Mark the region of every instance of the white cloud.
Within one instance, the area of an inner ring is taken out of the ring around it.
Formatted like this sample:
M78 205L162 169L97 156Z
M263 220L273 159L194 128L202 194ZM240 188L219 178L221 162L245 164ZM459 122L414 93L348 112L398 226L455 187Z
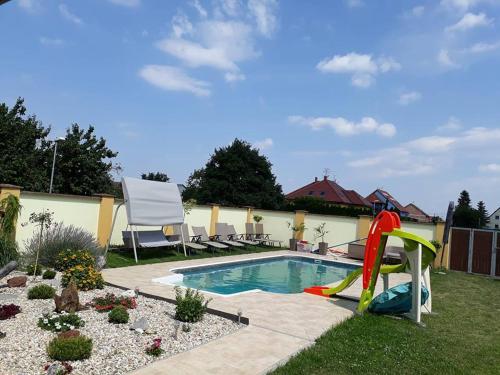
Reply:
M174 67L162 65L145 65L139 72L140 77L141 77L151 84L168 91L182 91L189 92L197 96L208 96L212 93L209 88L210 83L194 79L183 72L181 69Z
M420 93L415 91L410 91L412 92L407 92L400 95L398 102L401 105L407 105L417 101L421 99L421 97L422 97Z
M437 153L444 152L448 151L453 144L457 142L457 138L452 137L430 136L415 139L404 144L404 145L414 149L419 152L430 153Z
M273 145L273 140L270 138L269 138L262 139L264 140L254 142L252 146L257 149L262 150L268 149L272 147Z
M437 126L437 130L442 132L451 131L457 131L461 129L462 127L461 123L460 123L459 119L455 118L454 116L450 117L446 123L438 127Z
M324 128L332 128L338 135L345 136L350 136L365 133L375 133L384 137L391 137L395 135L396 131L396 127L390 123L380 123L370 117L364 117L358 122L349 121L341 117L313 117L293 116L289 116L288 121L293 124L305 125L309 127L313 130L320 130Z
M199 0L194 0L189 4L196 9L200 16L200 17L205 18L209 15L208 14L205 8L200 4Z
M60 4L59 7L60 14L66 19L71 22L78 25L82 25L83 24L83 20L74 14L70 11L66 4Z
M463 12L467 11L468 10L478 4L481 0L441 0L441 5L448 9L453 11L457 10Z
M412 8L411 13L412 15L416 17L420 17L424 14L425 10L425 7L421 5L420 6L416 6Z
M458 22L452 25L445 28L445 32L455 32L466 31L474 28L487 26L492 24L493 20L489 18L483 13L476 14L470 13L466 13Z
M46 46L59 47L64 45L64 40L57 38L40 37L39 40L42 45Z
M261 35L269 38L273 35L277 28L278 21L277 23L276 11L278 4L276 0L248 0L248 9L255 19L257 25L257 29Z
M141 0L107 0L110 2L117 5L128 7L136 7L140 5L141 4Z
M20 8L30 13L33 13L39 10L40 8L40 4L39 0L18 0L17 3Z
M246 79L246 77L244 74L236 72L235 73L231 72L226 72L228 73L225 73L224 77L227 82L233 82L242 81Z
M347 5L347 6L351 8L355 8L362 7L364 4L365 3L361 0L347 0L345 1Z
M438 63L444 67L449 68L456 68L460 66L452 60L447 49L441 49L438 54L437 59Z
M375 60L368 54L360 54L353 52L343 55L335 55L330 58L326 58L322 60L317 64L316 68L324 73L333 73L340 74L344 73L348 74L352 74L351 83L355 86L365 88L371 86L375 80L374 76L379 73L386 73L390 71L401 70L401 65L391 57L387 57L383 56Z
M190 35L192 34L194 29L192 24L184 13L180 12L179 13L175 15L172 19L172 27L173 33L175 37L180 38L184 35Z
M467 53L471 53L476 54L490 52L496 50L500 48L500 41L498 42L493 43L481 42L475 43L475 44L463 50L462 52Z
M482 172L496 173L500 173L500 164L496 163L490 163L488 164L482 164L479 166L479 170Z

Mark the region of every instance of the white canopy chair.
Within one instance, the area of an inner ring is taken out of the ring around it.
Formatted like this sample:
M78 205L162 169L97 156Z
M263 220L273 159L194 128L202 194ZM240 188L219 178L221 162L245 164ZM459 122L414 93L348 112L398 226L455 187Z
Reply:
M185 257L187 256L183 231L181 231L181 241L168 241L163 234L163 227L167 225L184 224L184 210L179 190L177 184L173 183L160 182L127 177L123 177L121 182L124 196L124 201L117 206L113 219L110 235L107 242L105 254L107 254L109 247L118 212L121 206L125 204L127 215L127 230L130 226L130 235L134 251L134 255L136 263L138 262L137 253L137 246L142 247L149 247L172 246L182 243ZM141 232L137 230L137 226L161 226L161 235L154 235L153 231L143 231L144 235L141 239Z

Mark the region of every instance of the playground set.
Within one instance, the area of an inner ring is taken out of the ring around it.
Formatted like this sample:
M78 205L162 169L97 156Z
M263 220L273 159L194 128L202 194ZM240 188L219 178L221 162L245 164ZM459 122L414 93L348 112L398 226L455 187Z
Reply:
M363 289L357 309L359 313L367 311L374 313L403 315L421 325L422 305L426 313L432 313L432 298L430 281L429 266L436 256L436 249L430 242L414 234L401 230L400 218L396 213L388 211L382 211L375 218L370 228L365 248L364 265L350 273L338 286L331 288L323 286L314 286L303 290L308 293L330 298L335 296L350 286L362 275ZM402 240L407 258L404 263L395 265L383 265L382 261L387 241L389 236L397 237ZM393 273L409 272L413 278L411 282L398 285L392 288L388 288L388 276ZM374 293L379 274L383 276L384 292L375 297ZM421 292L412 293L417 290Z

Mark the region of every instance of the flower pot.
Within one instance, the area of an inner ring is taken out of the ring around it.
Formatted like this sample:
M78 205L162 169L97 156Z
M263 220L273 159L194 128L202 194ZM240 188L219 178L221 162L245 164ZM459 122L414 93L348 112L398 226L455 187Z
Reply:
M296 251L297 249L297 240L292 238L292 239L289 240L289 244L291 252L292 251Z
M319 242L319 254L322 255L326 255L328 251L328 243L323 242Z

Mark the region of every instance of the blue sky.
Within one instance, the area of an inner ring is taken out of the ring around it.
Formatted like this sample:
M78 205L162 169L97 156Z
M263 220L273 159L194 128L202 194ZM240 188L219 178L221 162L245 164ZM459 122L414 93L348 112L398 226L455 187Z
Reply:
M323 1L229 0L186 1L118 0L55 1L14 0L0 7L0 100L12 104L18 96L24 97L29 111L53 129L53 136L61 135L72 122L94 126L116 152L125 176L134 176L147 171L165 171L175 182L184 182L192 171L202 166L216 147L229 144L236 136L252 143L271 159L274 171L286 193L311 181L327 167L341 185L365 195L382 186L405 204L413 201L430 213L444 213L448 200L455 200L460 190L469 189L474 202L483 198L491 212L500 204L498 189L500 181L500 0L385 1L339 0Z

